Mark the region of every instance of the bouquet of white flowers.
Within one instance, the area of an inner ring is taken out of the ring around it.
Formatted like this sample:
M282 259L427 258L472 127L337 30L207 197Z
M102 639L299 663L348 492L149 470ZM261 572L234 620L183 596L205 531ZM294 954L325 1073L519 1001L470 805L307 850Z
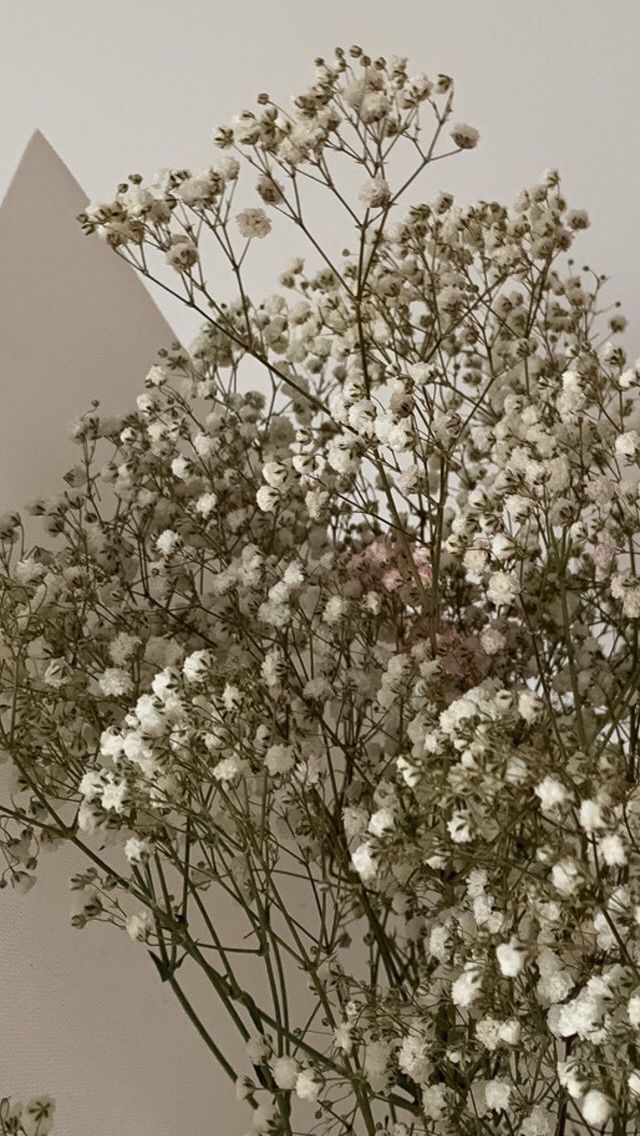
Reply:
M640 839L639 742L640 496L635 458L640 441L640 371L612 341L625 323L615 312L602 327L601 276L559 262L589 218L568 207L553 169L508 208L492 201L460 208L448 194L399 208L432 164L477 145L477 130L451 123L453 80L409 73L405 58L371 59L358 47L317 62L316 82L285 111L267 94L215 136L222 160L206 170L164 170L149 184L136 174L80 216L84 228L203 318L189 351L174 343L151 369L133 412L108 420L94 406L73 428L81 456L60 496L34 505L57 542L27 551L20 516L3 517L1 531L1 743L14 768L12 786L0 808L5 883L29 887L43 843L69 841L82 857L75 922L110 921L141 942L250 1110L256 1133L555 1136L640 1133ZM274 242L289 221L308 254L287 264L277 293L252 301L246 277L261 241ZM184 987L191 966L238 1031L246 1057L240 1065ZM346 248L326 248L308 209L323 191L351 235ZM226 913L233 907L243 931L229 944Z

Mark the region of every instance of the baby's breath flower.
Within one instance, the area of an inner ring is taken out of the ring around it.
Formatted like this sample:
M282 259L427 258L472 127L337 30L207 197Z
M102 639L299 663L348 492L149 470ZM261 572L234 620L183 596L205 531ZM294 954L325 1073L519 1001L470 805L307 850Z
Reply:
M129 916L126 923L127 931L132 940L144 942L148 939L151 929L151 921L148 912L142 911Z
M264 759L269 773L273 775L284 774L290 771L293 767L295 759L293 747L285 745L273 745L268 749Z
M460 123L453 127L451 131L451 136L456 146L462 149L471 149L478 145L480 136L478 130L466 124Z
M296 1088L298 1077L300 1072L298 1062L292 1057L283 1056L276 1059L273 1064L273 1074L276 1085L281 1089L290 1091Z
M601 1128L608 1120L612 1112L612 1108L611 1103L605 1094L597 1089L590 1089L585 1095L581 1103L581 1112L587 1124L594 1125Z
M362 188L359 195L361 202L368 208L378 208L387 205L391 196L391 192L388 184L382 176L376 176Z
M375 877L377 873L377 865L373 853L372 846L370 841L365 841L352 852L351 857L353 866L361 878L363 882L367 883L372 881Z
M503 976L508 977L515 977L523 970L525 963L525 953L520 944L512 940L511 942L498 945L496 949L496 956L500 970Z
M316 1099L320 1091L321 1085L312 1069L303 1069L298 1073L295 1083L295 1093L298 1098L305 1101L312 1101Z
M173 268L180 272L186 272L198 262L198 250L196 244L189 238L184 235L179 234L171 237L171 241L166 255L167 263Z
M161 556L166 557L170 556L178 548L180 543L180 539L177 533L172 530L166 529L156 538L156 547Z
M260 208L248 208L239 213L237 217L238 225L241 235L247 239L258 238L265 238L271 231L271 223L265 212Z
M133 684L130 675L124 669L116 667L110 667L101 674L98 679L98 683L101 691L106 697L117 697L121 695L129 693L133 688Z

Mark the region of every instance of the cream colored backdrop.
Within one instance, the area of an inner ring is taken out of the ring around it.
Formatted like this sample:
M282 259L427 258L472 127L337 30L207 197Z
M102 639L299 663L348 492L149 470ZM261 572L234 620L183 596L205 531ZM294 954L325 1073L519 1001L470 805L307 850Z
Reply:
M477 151L424 177L424 197L447 187L461 198L509 199L551 165L562 169L568 199L589 211L593 226L581 239L576 257L613 277L608 298L621 299L631 324L626 340L633 358L640 353L639 319L640 185L638 149L640 8L636 0L407 0L329 0L315 4L302 0L220 4L215 0L57 0L0 0L0 196L6 191L34 130L36 134L0 212L0 510L52 491L76 453L66 439L67 424L97 396L114 412L129 405L171 328L184 337L191 329L183 314L158 297L162 316L144 289L103 247L80 236L72 219L85 198L109 195L123 175L172 165L200 167L215 159L211 130L266 90L284 100L310 80L312 58L358 41L374 54L409 54L417 69L448 72L457 79L457 117L479 127L483 142ZM108 928L93 927L80 934L69 927L68 858L57 854L46 861L39 886L26 899L0 892L0 1093L50 1091L58 1097L60 1136L243 1136L248 1120L145 958L144 949ZM271 246L255 283L269 290L284 259ZM223 1044L233 1044L219 1021Z

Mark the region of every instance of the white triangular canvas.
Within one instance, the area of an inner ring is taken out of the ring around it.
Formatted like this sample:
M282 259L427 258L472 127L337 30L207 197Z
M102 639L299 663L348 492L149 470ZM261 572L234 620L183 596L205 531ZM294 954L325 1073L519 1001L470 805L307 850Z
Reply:
M147 1136L173 1136L177 1132L241 1132L243 1111L166 985L162 986L144 947L111 928L93 926L80 933L70 927L69 875L83 869L83 861L67 849L43 854L42 881L27 898L7 890L0 893L0 1013L5 1041L0 1050L0 1096L11 1093L21 1098L47 1091L58 1099L59 1130L67 1136L111 1136L115 1132ZM107 413L131 408L159 349L175 337L136 274L96 239L83 236L75 217L87 201L84 192L39 131L31 139L0 210L0 512L65 488L61 477L79 455L68 437L68 424L97 397ZM205 1014L217 1021L216 1006L204 1004ZM219 1100L213 1120L212 1100ZM226 1035L216 1027L222 1045Z
M78 452L69 439L69 424L98 397L106 413L127 411L143 386L144 376L157 357L157 350L176 338L136 273L96 238L84 236L76 218L87 202L86 195L45 137L37 130L30 140L0 210L0 512L24 505L29 499L65 488L60 476L77 461Z

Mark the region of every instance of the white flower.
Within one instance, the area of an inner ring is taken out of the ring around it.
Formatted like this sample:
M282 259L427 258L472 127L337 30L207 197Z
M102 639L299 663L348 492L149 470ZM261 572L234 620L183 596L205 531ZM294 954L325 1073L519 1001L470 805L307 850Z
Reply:
M352 1026L350 1022L346 1021L339 1024L334 1031L334 1044L337 1049L347 1054L351 1052L353 1047Z
M271 176L263 175L259 180L256 187L257 191L264 202L270 205L282 203L284 197L282 185Z
M210 457L216 450L217 444L215 438L208 434L198 433L193 439L193 446L199 456L204 459Z
M116 697L130 692L134 688L130 675L123 669L116 667L112 667L106 669L98 678L98 684L101 691L106 697Z
M102 807L107 811L112 811L120 814L124 812L128 796L128 789L125 782L115 782L111 781L105 785L102 793L101 800Z
M538 695L528 689L520 693L518 697L518 710L521 717L527 722L532 723L538 717L543 705L542 701Z
M206 169L186 178L173 190L173 194L186 205L194 207L211 204L215 197L222 191L222 178L214 170Z
M118 667L122 667L128 660L141 642L140 637L131 635L123 631L118 633L109 645L109 653L114 664Z
M134 941L147 941L152 926L150 917L147 911L143 911L127 917L126 928L129 935Z
M271 222L262 208L248 208L237 215L237 220L239 229L242 236L248 239L256 238L265 238L271 231Z
M430 1075L433 1066L428 1057L428 1048L426 1039L418 1029L412 1029L404 1038L398 1051L397 1058L400 1069L418 1083L425 1083Z
M246 1043L245 1051L248 1058L253 1064L259 1064L269 1057L271 1051L269 1041L264 1034L250 1036Z
M600 838L598 842L598 850L607 865L613 867L622 866L627 863L627 855L625 847L621 837L616 833L612 833Z
M517 520L521 520L527 517L532 507L531 501L527 498L520 494L511 494L506 497L504 502L505 510L510 517Z
M402 778L409 788L415 788L419 783L421 774L419 769L404 756L400 755L396 760L396 767Z
M586 1123L599 1127L603 1126L608 1120L612 1112L611 1102L600 1090L592 1089L585 1094L581 1104L581 1112Z
M357 835L361 835L366 831L368 823L368 814L364 808L353 806L347 806L343 809L342 816L343 825L346 836L348 840Z
M569 971L563 968L561 960L547 947L542 947L538 954L537 962L540 978L537 984L537 995L542 1004L560 1002L567 997L574 985L574 980Z
M104 788L106 773L102 770L91 770L84 774L80 781L79 788L80 792L86 800L91 801L96 800L101 797Z
M298 1073L295 1084L295 1092L297 1097L302 1100L312 1101L316 1099L321 1086L312 1069L303 1069Z
M412 426L410 422L406 420L394 424L388 432L386 441L388 446L396 452L406 452L413 449L414 443L414 435Z
M49 1136L54 1123L55 1103L50 1096L41 1095L36 1098L32 1099L23 1107L19 1104L13 1104L9 1114L13 1119L20 1115L20 1127L14 1129L11 1124L9 1130L22 1133L26 1136ZM3 1120L8 1118L3 1111Z
M555 807L564 804L569 797L569 792L557 779L547 775L534 789L535 794L539 797L541 804L541 808L545 811L549 811Z
M198 253L197 246L191 239L184 235L176 235L171 237L171 243L166 255L167 263L177 271L186 271L196 263L198 258Z
M258 490L256 496L256 500L259 508L264 512L273 512L277 506L281 498L280 491L272 486L264 484Z
M508 1081L497 1078L486 1081L485 1088L485 1097L488 1108L494 1111L506 1110L509 1106L509 1102L512 1086Z
M584 831L590 834L594 831L604 826L604 820L602 814L601 807L597 801L587 799L581 802L579 812L579 821Z
M290 475L289 468L283 462L277 461L267 461L262 468L262 476L265 482L276 489L281 489L287 481Z
M341 621L348 609L348 601L340 596L332 596L327 602L322 614L322 619L331 626L335 625Z
M237 179L240 169L240 164L237 158L228 156L225 156L220 163L220 172L225 179L229 181L232 181Z
M520 590L518 582L513 574L500 571L492 574L488 581L487 594L488 598L497 606L506 605L511 604Z
M394 826L395 820L393 809L389 807L383 807L373 813L369 821L368 830L374 836L379 837L386 831Z
M485 1048L491 1052L497 1048L501 1039L501 1023L495 1019L486 1016L475 1024L475 1032L478 1039Z
M426 1117L433 1120L437 1120L441 1119L446 1105L446 1091L445 1086L438 1084L425 1085L422 1091L422 1108Z
M640 993L635 993L629 999L627 1005L627 1012L630 1023L635 1029L640 1029Z
M500 561L507 559L513 555L515 546L513 541L506 533L500 532L493 537L491 545L491 553L494 558Z
M195 507L197 512L206 519L212 514L216 507L217 503L217 498L215 494L209 491L208 493L202 494L196 501Z
M212 771L214 778L218 781L224 784L228 784L234 780L242 771L244 767L242 760L235 753L231 756L220 760L214 767Z
M364 1072L370 1086L374 1092L383 1092L387 1085L389 1074L389 1062L391 1054L391 1046L386 1040L366 1041L364 1063Z
M615 449L618 456L625 458L635 458L640 441L640 437L636 429L617 436L615 443Z
M589 1039L600 1024L603 1010L602 997L592 989L589 982L575 998L561 1006L557 1005L551 1007L549 1011L548 1020L551 1030L559 1037L570 1037L576 1034L583 1039Z
M145 386L154 387L152 386L159 387L165 384L167 381L168 376L166 371L160 365L153 365L147 373L145 380Z
M520 1039L521 1029L520 1023L515 1019L510 1019L500 1025L499 1030L499 1039L508 1045L517 1045Z
M502 632L495 628L487 627L482 632L480 636L480 641L483 651L490 656L497 654L506 644L506 639Z
M22 584L30 583L45 574L46 570L45 566L32 557L22 559L16 563L14 571L15 578Z
M569 1095L575 1099L582 1097L586 1091L586 1086L580 1072L580 1068L578 1063L575 1058L570 1058L566 1061L557 1061L557 1068L558 1078L562 1087L566 1088Z
M390 201L391 193L388 183L381 175L377 175L362 187L359 194L361 202L368 208L376 208L385 206Z
M201 682L206 676L211 658L210 652L206 650L198 650L191 653L184 661L182 670L186 681L190 683L194 683Z
M180 480L187 480L190 474L190 468L189 463L183 455L178 455L171 461L171 469L174 476Z
M523 970L525 963L525 953L523 947L512 940L508 943L500 944L496 949L496 956L502 975L506 977L515 977Z
M144 863L149 854L149 847L145 841L135 836L131 836L125 843L124 848L124 853L127 860L131 865L138 865Z
M465 568L472 573L481 573L485 566L487 561L487 551L482 548L470 548L465 552L463 560Z
M461 123L454 126L450 133L452 139L457 146L462 149L471 149L477 146L480 136L478 130L467 124Z
M180 538L177 533L172 530L168 529L162 532L156 539L156 547L161 556L166 557L170 556L180 544Z
M358 433L364 436L371 436L373 432L376 418L376 411L375 404L370 400L366 399L362 399L352 405L348 411L348 421L352 428Z
M291 770L295 763L295 758L293 746L283 745L272 745L267 751L264 759L268 770L271 775L285 774Z
M559 892L565 895L570 895L575 891L579 881L579 869L574 859L566 858L554 864L552 869L551 876L553 884Z
M374 879L377 873L377 865L373 856L371 842L365 841L354 850L351 855L351 860L355 869L364 883L368 883Z
M428 942L428 947L429 953L440 960L444 960L449 952L450 948L450 935L448 926L445 924L437 924L430 931Z
M274 1079L278 1088L289 1091L295 1089L299 1071L299 1067L298 1063L294 1058L286 1056L281 1056L274 1061L272 1067Z
M451 998L454 1004L461 1008L467 1008L479 995L481 990L482 974L480 966L474 962L468 962L462 972L454 982L451 989Z
M447 828L454 843L465 843L471 841L472 837L469 814L458 812L447 822Z

